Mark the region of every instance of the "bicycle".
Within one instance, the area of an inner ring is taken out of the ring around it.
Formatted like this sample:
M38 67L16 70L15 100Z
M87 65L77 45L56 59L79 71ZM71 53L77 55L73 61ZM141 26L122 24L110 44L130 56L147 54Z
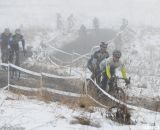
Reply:
M124 101L125 101L125 97L126 97L124 90L122 88L118 87L118 82L117 84L118 80L124 80L125 82L125 79L117 76L112 77L112 80L108 83L109 87L109 89L108 93L110 94L117 99ZM130 83L130 79L129 77L129 81ZM126 86L128 85L126 84L125 84Z
M108 118L112 120L113 121L115 121L122 124L129 124L127 125L132 124L134 123L131 121L131 117L130 113L127 108L126 106L122 105L116 105L111 107L110 107L108 111L106 111L106 118Z

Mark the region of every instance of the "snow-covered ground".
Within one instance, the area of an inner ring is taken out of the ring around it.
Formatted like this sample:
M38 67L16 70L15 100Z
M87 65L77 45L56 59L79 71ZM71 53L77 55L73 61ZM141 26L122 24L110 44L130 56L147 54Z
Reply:
M97 0L83 0L79 1L73 0L8 0L10 1L0 0L0 31L2 32L5 27L9 27L12 31L19 26L24 31L35 26L39 27L48 28L48 27L52 30L46 34L42 32L38 32L31 41L27 44L32 46L33 56L25 62L31 64L36 64L37 62L50 63L47 58L55 53L52 47L61 48L65 41L70 42L74 40L78 37L76 31L84 23L88 28L92 28L92 20L94 17L98 17L100 21L100 26L103 28L107 27L115 29L119 28L122 18L125 18L129 20L129 27L133 29L133 33L130 34L135 36L131 41L127 42L122 46L123 57L128 71L128 75L131 76L131 86L125 91L131 96L147 98L156 98L158 101L160 94L160 74L159 76L160 68L160 29L154 27L160 27L159 7L160 3L159 0ZM81 108L74 109L59 103L55 102L47 104L41 101L28 99L22 96L18 97L6 91L0 93L0 128L11 129L21 127L27 130L50 130L57 129L76 130L95 129L106 130L110 129L115 130L121 129L126 130L132 129L136 130L147 129L145 130L155 129L160 130L160 113L158 113L142 109L131 111L131 119L137 123L135 126L124 126L111 121L105 117L106 111L102 108L95 108L93 113L88 112ZM61 13L66 30L67 26L66 19L72 12L76 20L74 30L76 32L67 33L67 30L59 31L55 30L56 13ZM92 126L86 126L72 123L76 116L89 118L92 123ZM72 68L71 74L76 75L85 76L84 68ZM70 68L65 69L60 69L61 73L65 72L70 73ZM109 50L113 50L113 46L111 43ZM5 97L12 97L6 101ZM30 31L26 33L33 33ZM98 126L98 128L94 126Z
M128 42L123 41L125 42L121 48L122 54L122 60L124 60L127 70L128 74L131 78L131 83L130 88L125 91L131 96L144 97L150 97L155 98L159 96L160 90L159 88L160 84L160 74L159 76L160 68L159 70L160 62L159 63L160 56L159 50L160 48L160 42L159 38L160 30L150 27L150 28L146 26L144 27L140 26L142 27L135 27L133 28L135 33L131 33L131 35L134 35L134 39ZM54 52L58 52L56 50L51 47L51 46L59 48L63 45L64 41L71 41L75 39L75 37L77 37L76 33L70 33L66 35L59 33L56 34L52 33L52 35L47 37L44 41L44 45L40 44L38 46L34 46L34 52L32 58L30 58L27 62L31 63L35 63L39 61L42 62L48 63L48 65L54 65L46 58L50 56L52 57L54 56ZM74 73L72 74L77 74L82 73L84 77L85 69L83 68L78 68L78 65L76 69L74 66L72 73L73 72L77 71L79 73ZM114 47L114 43L111 43L108 49L111 54ZM70 65L69 67L64 69L60 68L61 73L62 71L70 73ZM36 42L32 41L36 45L42 40L39 37ZM71 58L71 55L68 55L69 58ZM84 68L86 64L87 63L84 63ZM72 53L70 52L66 52L70 54ZM52 41L53 42L48 42L48 41ZM60 58L61 62L63 62ZM55 37L52 36L54 35ZM123 34L122 37L123 39ZM46 51L41 51L44 50Z
M119 124L112 121L106 118L106 110L103 108L94 107L90 107L90 111L86 111L86 109L71 106L67 106L63 104L61 104L57 102L47 103L40 101L31 99L27 99L27 98L21 95L15 95L6 91L1 91L1 95L0 98L1 102L0 111L0 128L11 129L19 128L27 130L53 130L53 129L57 130L61 129L70 130L85 130L89 129L94 130L98 129L102 130L106 130L110 129L117 130L121 129L126 130L139 130L143 129L146 130L150 130L154 128L157 130L159 129L160 117L160 113L158 113L142 109L141 109L137 111L131 111L132 119L136 124L137 125L132 125L128 126ZM78 122L76 117L77 117L89 120L91 125L83 125Z

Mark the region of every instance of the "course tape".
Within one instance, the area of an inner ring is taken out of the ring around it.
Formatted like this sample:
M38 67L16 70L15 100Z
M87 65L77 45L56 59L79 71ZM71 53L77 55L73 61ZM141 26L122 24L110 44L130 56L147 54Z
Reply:
M49 56L48 59L51 63L52 64L54 65L58 68L70 68L70 65L66 65L64 66L56 64ZM62 63L62 62L61 61L61 63Z
M89 59L88 57L86 58L86 54L84 55L82 55L72 61L72 63L76 62L81 59L84 58Z
M52 78L65 79L80 79L82 77L78 76L60 76L46 73L42 73L42 76L44 76Z
M78 76L60 76L52 74L44 73L33 72L33 71L22 68L13 64L9 64L9 65L10 66L16 69L26 73L29 74L40 77L40 76L44 76L52 78L66 79L79 79L82 77ZM0 65L8 66L8 65L8 64L0 63Z
M72 56L72 54L64 51L60 49L56 48L51 45L49 45L51 48L64 54L66 54Z
M86 55L89 55L89 53L87 53L83 55L79 54L80 53L73 52L73 54L84 58L88 59L90 58Z
M75 52L72 53L66 52L62 50L52 46L53 45L49 45L51 48L64 54L70 55L71 56L76 55L81 57L76 58L75 60L80 58L84 58L88 59L90 58L86 55L90 55L90 53L87 53L83 55L80 54ZM100 46L93 46L93 48L91 50L98 47Z
M102 104L89 95L87 94L88 97L93 101L99 105L103 107L108 109L108 107Z
M61 63L66 64L71 64L76 62L80 60L81 59L86 58L84 59L89 59L89 57L85 56L89 54L80 55L80 53L79 55L78 54L78 53L74 53L71 55L73 56L73 54L75 54L78 55L78 56L80 57L78 57L74 59L70 62L65 62L53 56L52 57L52 58ZM51 61L51 58L50 59Z
M0 66L3 66L8 67L8 64L6 63L0 63Z
M62 91L54 89L48 88L42 88L42 90L47 90L47 91L61 95L73 97L81 97L81 94L77 94L75 93ZM28 91L32 91L36 92L40 89L38 88L30 88L16 85L12 85L10 84L8 85L14 88L23 90Z
M89 80L93 82L96 87L105 95L114 101L122 105L124 105L128 108L138 111L146 112L155 113L160 113L158 112L157 112L147 109L140 107L135 106L127 104L115 98L102 89L90 78L88 78ZM98 101L97 100L97 102L98 102Z
M10 64L8 65L16 69L24 72L28 74L33 74L31 75L39 76L40 78L41 74L40 73L31 71L20 67L13 64Z
M59 67L59 65L52 61L50 57L47 57L50 62L57 67Z
M70 55L71 56L75 55L80 56L82 56L88 59L87 55L89 55L89 53L82 55L78 53L74 52L72 53L66 52L62 50L52 46L53 45L49 45L51 48L64 54Z
M90 78L88 79L93 82L96 87L105 95L114 101L122 105L124 105L129 108L131 109L138 110L142 109L142 108L130 105L127 104L117 99L109 94L101 88Z
M46 88L44 89L50 92L51 92L62 95L66 96L77 97L81 97L82 95L81 94L77 94L75 93L62 91L49 88Z

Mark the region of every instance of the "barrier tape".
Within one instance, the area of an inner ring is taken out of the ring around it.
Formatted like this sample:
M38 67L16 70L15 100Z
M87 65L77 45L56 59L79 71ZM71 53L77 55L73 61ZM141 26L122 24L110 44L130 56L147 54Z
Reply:
M152 112L156 113L160 113L158 112L157 112L147 109L144 108L131 105L130 105L119 100L109 94L101 88L90 78L87 78L92 81L97 88L105 95L114 101L122 105L124 105L128 108L139 111L145 112L149 112L154 113Z
M48 59L53 65L54 65L59 68L70 68L70 65L63 66L61 65L56 64L49 56Z
M66 79L79 79L82 77L78 76L60 76L52 74L44 73L40 73L25 69L20 67L13 64L10 64L9 65L9 67L10 66L16 69L26 73L29 74L34 75L39 77L43 75L44 76L52 78ZM1 64L0 62L0 65L5 65L6 67L7 65L8 67L8 64L3 64L4 63Z
M65 79L80 79L82 77L76 76L59 76L51 74L46 73L42 73L42 76L44 76L52 78Z
M8 67L8 64L6 63L0 63L0 66L3 66Z
M22 68L13 64L9 64L10 66L18 70L25 72L25 73L34 75L40 77L41 75L41 74L37 72L33 72L33 71Z
M9 86L17 89L21 89L27 91L34 91L34 92L38 91L38 88L31 88L23 86L15 85L9 84Z
M76 62L81 59L84 58L86 58L85 55L81 55L81 56L73 60L72 63ZM89 59L88 57L87 59Z
M102 104L89 95L87 94L88 97L93 101L99 105L103 107L108 109L108 107Z
M62 95L66 96L77 97L81 97L82 95L81 94L77 94L75 93L62 91L54 89L48 88L46 88L44 89L50 92L51 92Z
M73 54L81 57L82 56L87 59L88 59L90 58L86 56L89 55L89 53L87 53L83 55L79 54L80 53L73 52Z
M56 48L51 45L49 45L52 49L56 50L64 54L66 54L72 56L72 54L64 51L60 49Z
M59 90L48 88L42 88L42 90L46 90L50 92L62 95L66 96L75 97L81 97L81 94L74 93L70 92L67 92ZM41 88L31 88L15 85L12 85L10 84L8 85L14 88L23 90L28 91L32 91L36 92L39 91L37 90Z
M59 67L59 65L52 61L50 57L47 57L50 62L57 67Z
M101 88L90 78L88 79L93 82L96 87L105 95L114 101L122 105L124 105L129 108L131 109L138 110L143 109L135 106L129 105L119 100L112 96Z

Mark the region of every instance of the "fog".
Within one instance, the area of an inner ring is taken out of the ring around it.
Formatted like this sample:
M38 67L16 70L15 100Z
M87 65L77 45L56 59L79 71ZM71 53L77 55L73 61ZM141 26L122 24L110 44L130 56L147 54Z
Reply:
M99 18L101 23L102 28L103 27L112 27L119 26L121 19L124 18L128 19L129 23L135 25L145 25L160 26L160 20L159 13L160 1L158 0L7 0L9 1L4 0L0 0L0 19L1 27L3 26L7 26L12 27L22 25L32 25L51 26L55 26L55 21L56 13L61 13L61 14L65 21L65 19L69 14L73 13L76 18L77 26L78 28L80 24L84 24L89 27L91 26L91 20L95 17Z

